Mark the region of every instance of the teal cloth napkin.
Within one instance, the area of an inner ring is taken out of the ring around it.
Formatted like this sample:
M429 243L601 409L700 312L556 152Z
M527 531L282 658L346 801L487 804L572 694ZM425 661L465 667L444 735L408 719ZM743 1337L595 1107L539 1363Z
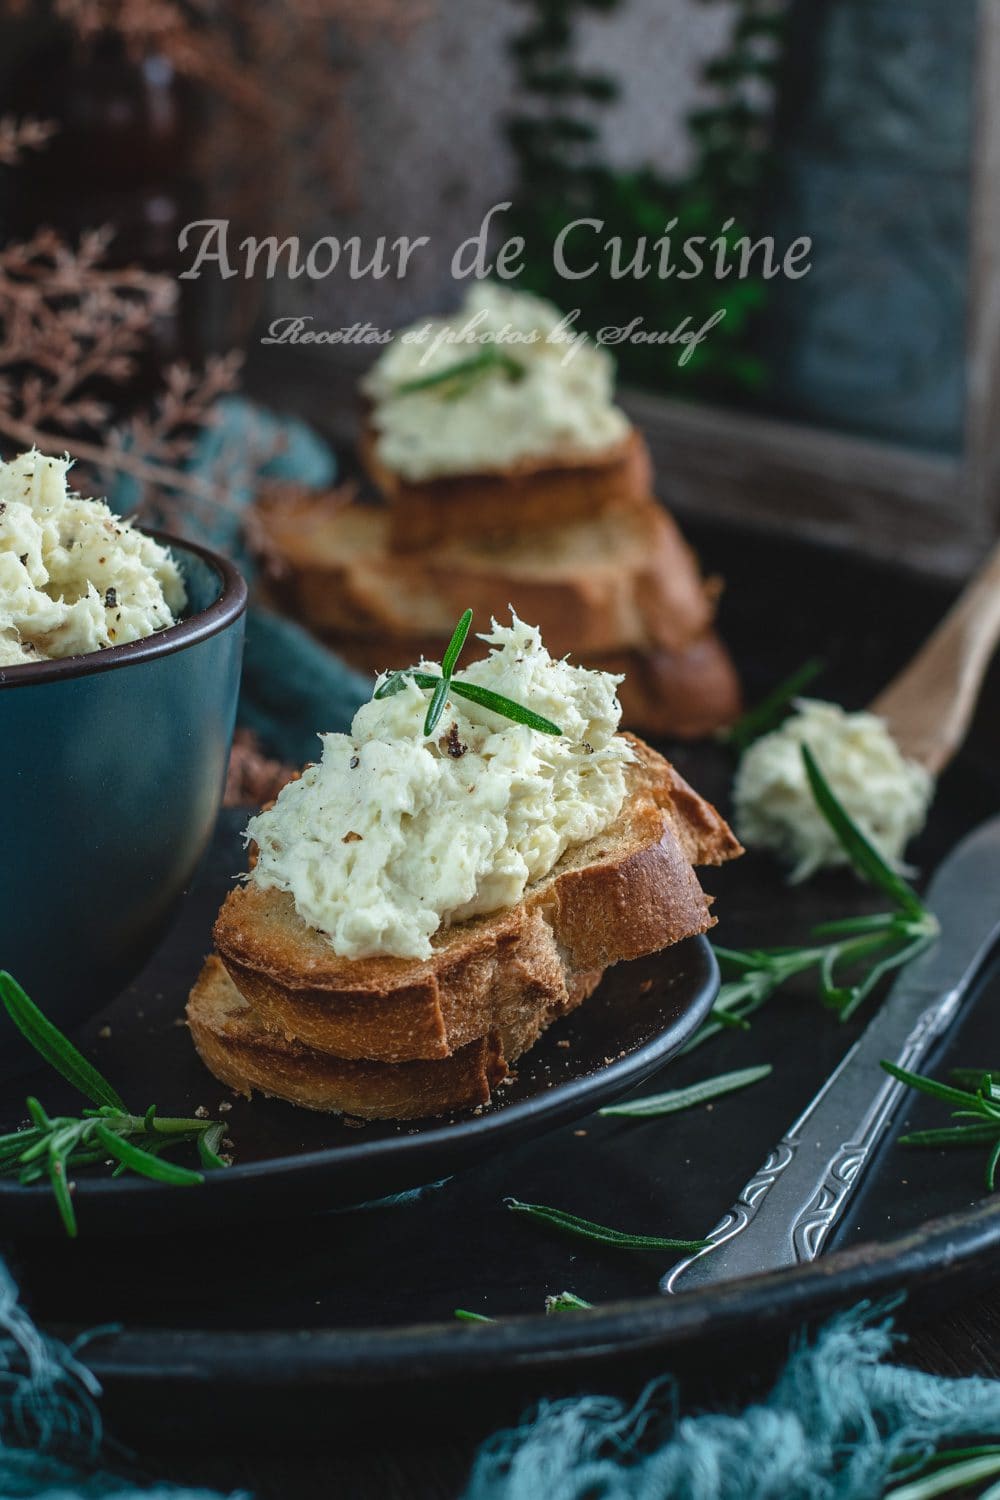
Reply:
M463 1500L721 1500L880 1500L891 1476L895 1482L939 1449L972 1438L985 1443L1000 1435L1000 1381L982 1378L946 1379L887 1362L894 1343L890 1319L866 1305L829 1322L812 1344L800 1341L767 1399L735 1413L682 1414L677 1387L669 1377L651 1383L632 1407L613 1397L595 1395L543 1403L515 1430L498 1433L480 1448Z
M889 1481L943 1446L1000 1433L1000 1380L940 1378L887 1362L894 1342L889 1318L865 1306L828 1323L813 1343L800 1342L766 1400L731 1413L684 1414L676 1386L668 1376L651 1383L633 1406L601 1394L542 1403L514 1431L500 1432L481 1446L462 1500L880 1500ZM98 1387L74 1350L40 1334L20 1305L10 1275L0 1264L0 1497L11 1500L218 1500L210 1492L130 1479L116 1472L103 1444Z
M257 732L265 752L295 765L316 757L317 732L348 729L356 709L371 696L371 680L350 668L296 623L252 605L248 615L243 680L237 722ZM231 501L226 507L206 507L197 519L187 517L186 533L232 558L252 583L257 566L244 534L245 513L262 481L292 481L316 488L329 487L337 477L336 461L330 449L307 425L297 419L279 416L241 397L226 397L218 404L219 421L203 430L193 456L192 467L205 473L225 473ZM109 502L119 514L129 514L139 499L136 482L125 476L109 494Z

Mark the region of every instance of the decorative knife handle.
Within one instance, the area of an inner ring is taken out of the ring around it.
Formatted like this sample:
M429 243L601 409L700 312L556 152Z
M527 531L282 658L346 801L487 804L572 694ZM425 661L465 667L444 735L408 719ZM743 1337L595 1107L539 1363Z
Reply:
M947 993L932 995L918 973L902 977L883 1007L818 1094L743 1189L734 1205L708 1236L708 1246L677 1263L660 1282L663 1292L687 1290L711 1283L812 1261L820 1252L898 1104L904 1087L879 1069L882 1058L891 1058L901 1067L913 1069L950 1022L972 975Z

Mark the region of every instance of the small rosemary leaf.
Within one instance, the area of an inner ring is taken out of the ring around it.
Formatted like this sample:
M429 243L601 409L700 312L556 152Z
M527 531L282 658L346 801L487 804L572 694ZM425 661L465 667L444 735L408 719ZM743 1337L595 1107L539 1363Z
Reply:
M455 1308L453 1316L460 1321L479 1323L491 1323L495 1320L491 1317L461 1308Z
M451 682L446 678L441 678L436 685L426 713L424 725L424 734L427 738L432 735L441 717Z
M851 819L834 794L808 746L802 745L801 750L807 776L817 805L836 835L856 869L889 895L900 909L913 917L922 918L926 916L926 910L916 893L900 875L892 869Z
M111 1130L102 1122L97 1122L94 1128L96 1137L106 1149L107 1153L129 1170L158 1181L180 1186L201 1184L205 1180L201 1173L180 1167L129 1142Z
M694 1107L720 1096L743 1089L769 1076L773 1071L771 1065L767 1064L731 1072L707 1079L688 1087L638 1099L601 1109L598 1115L613 1117L646 1118L670 1114Z
M594 1223L551 1207L526 1203L508 1196L503 1202L509 1210L580 1238L618 1248L641 1250L679 1250L690 1253L702 1248L709 1242L686 1240L656 1236L635 1235Z
M757 953L725 948L719 945L713 944L713 950L721 966L732 968L739 972L757 969L760 965L761 954Z
M473 617L473 612L471 608L465 610L454 631L451 640L442 660L442 677L450 678L455 668L459 656L467 638Z
M995 1183L997 1168L1000 1163L1000 1134L997 1139L989 1158L986 1170L986 1186L991 1193L995 1190Z
M932 1500L938 1496L949 1494L1000 1473L1000 1456L993 1454L944 1465L933 1473L889 1489L886 1493L886 1500Z
M910 962L928 947L933 940L931 935L918 937L912 942L875 964L855 990L853 999L840 1012L841 1021L848 1021L886 974Z
M453 693L512 720L541 732L557 736L563 735L562 729L551 721L508 698L478 685L455 679L450 686Z
M993 1081L1000 1076L1000 1069L992 1069L957 1067L949 1070L949 1077L959 1084L975 1089L982 1087L988 1079L991 1093L995 1097L1000 1096L1000 1087Z
M55 1156L49 1163L49 1176L59 1212L67 1235L73 1239L77 1236L78 1226L70 1189L67 1181L65 1160Z
M953 1448L929 1455L926 1459L907 1469L906 1478L923 1477L927 1474L960 1461L990 1455L1000 1455L1000 1444L982 1444L967 1447Z
M545 1311L547 1315L579 1310L590 1310L595 1305L567 1290L557 1294L545 1297Z
M26 1108L33 1123L39 1130L48 1130L51 1126L51 1122L46 1112L38 1099L30 1095L25 1102Z
M216 1122L198 1136L197 1144L199 1156L203 1166L208 1170L226 1169L227 1164L219 1154L220 1148L227 1128L222 1122Z
M817 938L843 936L849 937L863 932L890 929L898 922L898 916L894 913L884 913L868 916L854 917L826 922L812 928L811 936Z
M830 949L824 954L819 967L820 992L824 1005L844 1014L857 998L857 988L845 987L836 984L835 969L839 955L835 947Z
M402 670L391 673L381 685L377 687L373 695L374 700L380 700L393 695L401 690L408 674Z
M401 383L393 393L398 396L412 394L448 385L455 380L469 382L493 369L502 370L511 379L519 379L523 373L523 368L517 361L494 345L488 345L475 354L445 367L438 371Z
M126 1107L115 1089L82 1055L63 1033L50 1022L7 971L0 971L0 998L10 1018L39 1055L93 1104L110 1106L124 1112Z
M977 1125L940 1127L915 1131L899 1137L899 1145L921 1147L970 1146L988 1144L1000 1135L1000 1126L985 1121Z
M910 1072L882 1059L881 1066L891 1077L917 1090L938 1098L967 1107L975 1104L976 1094L961 1090L921 1075Z
M815 658L807 661L781 682L756 706L745 713L724 735L726 742L742 753L752 742L779 725L794 698L824 670L825 662Z

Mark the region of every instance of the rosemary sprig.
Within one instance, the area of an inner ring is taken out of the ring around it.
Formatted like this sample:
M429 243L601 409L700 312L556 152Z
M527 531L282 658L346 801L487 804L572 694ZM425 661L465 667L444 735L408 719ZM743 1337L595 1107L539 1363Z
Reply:
M769 1076L773 1070L770 1063L724 1074L698 1082L691 1086L606 1107L598 1111L600 1116L638 1118L651 1118L678 1112L694 1107L729 1093L743 1089Z
M594 1305L571 1291L565 1290L560 1293L546 1296L545 1301L545 1314L551 1315L569 1311L588 1310L592 1309Z
M595 1306L571 1291L565 1290L561 1293L547 1295L544 1300L545 1315L551 1315L569 1311L590 1310ZM494 1323L496 1318L462 1308L454 1308L453 1313L454 1318L459 1321L479 1323Z
M210 1170L226 1166L219 1153L225 1128L220 1122L190 1118L161 1117L153 1105L140 1115L130 1112L115 1089L39 1009L7 971L0 971L0 999L9 1017L43 1059L95 1107L84 1109L79 1117L50 1116L36 1098L30 1096L25 1103L31 1124L0 1137L0 1177L15 1177L23 1186L49 1180L67 1234L75 1238L79 1228L72 1198L74 1171L88 1166L115 1163L114 1176L128 1171L177 1187L203 1183L203 1174L165 1159L165 1152L186 1144L196 1144L203 1169Z
M777 727L786 716L792 702L825 669L825 664L819 657L808 660L781 682L757 705L745 712L723 735L726 743L741 753L754 741Z
M510 1211L579 1238L617 1248L636 1250L678 1250L684 1252L693 1252L704 1247L707 1242L648 1235L638 1235L603 1226L557 1209L542 1205L525 1203L512 1197L504 1198L504 1204Z
M920 1147L989 1146L985 1175L987 1189L994 1192L1000 1159L1000 1075L982 1071L974 1088L964 1088L942 1083L923 1075L913 1073L884 1060L881 1065L890 1076L914 1089L957 1106L952 1112L952 1119L965 1123L911 1132L899 1138L899 1144ZM961 1075L968 1077L972 1071L962 1069Z
M458 659L469 633L473 616L472 609L467 609L459 620L443 658L441 675L410 669L393 672L377 687L373 696L378 701L400 692L408 679L420 688L433 690L425 718L424 735L428 737L433 733L439 721L449 694L475 703L511 720L543 733L561 737L563 730L551 721L503 695L473 683L455 680L454 673Z
M524 366L496 345L487 345L475 354L459 360L439 370L401 383L394 392L398 397L436 389L448 400L464 395L483 377L495 371L503 374L511 381L520 381L525 375Z
M912 1477L912 1471L897 1484L885 1490L886 1500L931 1500L935 1497L954 1493L1000 1475L1000 1447L991 1443L933 1455L920 1466L916 1477ZM1000 1495L1000 1481L987 1489L977 1488L975 1492L982 1500L997 1500Z
M808 778L817 804L858 872L890 898L892 911L822 923L809 933L813 941L805 946L742 950L714 948L726 978L709 1019L683 1050L689 1052L726 1028L747 1029L751 1017L790 979L801 973L815 970L823 1003L838 1013L841 1020L849 1020L886 974L910 962L935 939L939 923L902 876L889 865L858 828L837 799L807 746L801 748Z

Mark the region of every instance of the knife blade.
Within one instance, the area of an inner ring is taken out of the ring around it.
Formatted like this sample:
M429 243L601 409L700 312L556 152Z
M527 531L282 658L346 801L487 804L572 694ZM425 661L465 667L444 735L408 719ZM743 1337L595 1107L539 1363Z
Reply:
M939 939L900 974L880 1010L804 1112L796 1120L708 1237L708 1246L675 1264L660 1281L662 1292L687 1291L725 1280L809 1262L816 1258L854 1191L906 1088L880 1068L882 1058L913 1071L954 1018L981 965L1000 935L1000 816L969 834L942 863L931 881L925 901L940 923Z

